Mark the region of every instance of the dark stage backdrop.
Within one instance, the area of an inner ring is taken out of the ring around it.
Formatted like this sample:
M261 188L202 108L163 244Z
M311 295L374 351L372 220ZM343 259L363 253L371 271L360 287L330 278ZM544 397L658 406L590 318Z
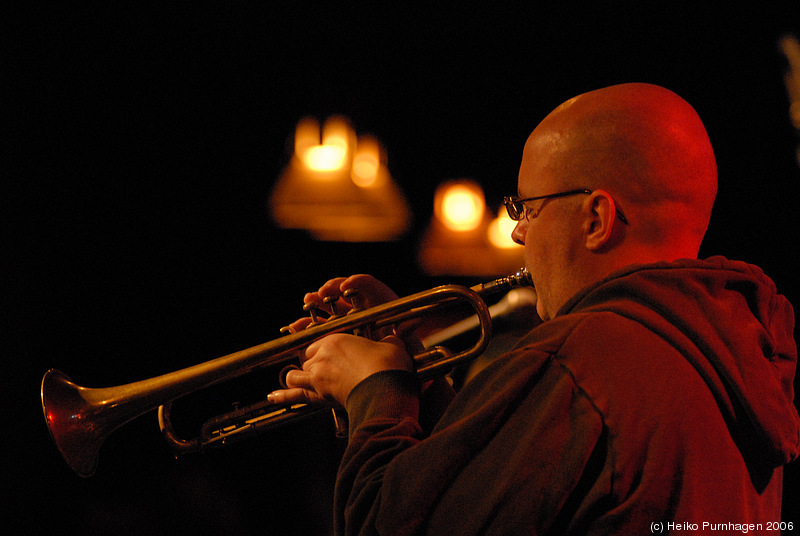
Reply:
M327 534L330 527L332 487L341 448L326 420L298 425L219 452L174 461L161 440L153 413L115 432L104 447L96 477L81 480L66 468L49 439L40 411L39 382L47 368L58 367L83 386L110 386L158 375L275 338L278 328L301 315L302 294L333 276L369 271L406 294L443 282L420 273L415 260L417 242L430 217L435 185L448 179L468 176L483 184L490 207L515 190L518 161L527 135L543 116L568 97L614 83L640 81L665 85L691 101L705 120L719 160L720 192L703 255L721 254L761 265L790 299L800 304L795 256L800 173L794 156L799 137L790 124L783 77L787 64L777 44L786 32L800 33L796 2L733 8L717 1L577 2L440 2L426 6L295 2L61 2L50 5L19 1L5 8L0 30L0 81L2 284L2 394L5 413L2 490L4 521L21 523L28 535L66 529L74 534ZM320 118L345 114L359 133L374 133L387 148L389 169L409 199L416 216L410 233L397 242L360 245L315 242L302 232L277 229L269 216L266 197L288 159L295 122L309 114ZM788 501L783 517L798 524L797 505ZM789 470L787 488L798 490L798 468Z

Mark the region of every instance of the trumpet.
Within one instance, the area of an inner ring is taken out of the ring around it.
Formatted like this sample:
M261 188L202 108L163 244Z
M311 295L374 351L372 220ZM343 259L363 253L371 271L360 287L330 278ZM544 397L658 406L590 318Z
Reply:
M43 413L52 439L69 467L79 476L90 477L96 472L101 444L116 429L149 411L158 409L159 426L166 440L178 454L226 444L286 423L307 417L320 410L303 404L283 407L263 401L208 420L203 426L199 436L189 440L178 438L171 423L170 408L173 401L221 382L236 378L258 369L289 364L311 343L333 333L353 333L366 336L420 318L445 306L465 304L473 309L473 324L477 326L477 340L468 348L455 352L441 345L434 345L413 356L417 376L423 381L446 375L455 367L472 360L484 352L492 336L492 316L485 299L493 295L532 285L531 277L524 268L515 274L471 287L456 285L443 285L370 308L360 308L357 295L343 297L352 300L352 308L344 315L333 314L321 322L311 310L313 320L307 328L259 345L156 377L114 387L89 388L76 385L66 374L54 369L47 371L42 380L41 393Z

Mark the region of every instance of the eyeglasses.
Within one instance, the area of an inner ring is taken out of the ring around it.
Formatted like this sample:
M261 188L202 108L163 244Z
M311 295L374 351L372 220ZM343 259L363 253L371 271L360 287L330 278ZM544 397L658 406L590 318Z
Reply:
M551 199L582 194L590 194L594 191L587 189L577 189L548 195L525 198L520 198L516 196L509 196L505 197L503 202L510 218L516 222L529 217L529 213L533 209L527 209L524 203L540 200ZM623 224L629 224L623 213L618 209L616 209L616 215ZM535 211L530 217L536 217L539 211Z

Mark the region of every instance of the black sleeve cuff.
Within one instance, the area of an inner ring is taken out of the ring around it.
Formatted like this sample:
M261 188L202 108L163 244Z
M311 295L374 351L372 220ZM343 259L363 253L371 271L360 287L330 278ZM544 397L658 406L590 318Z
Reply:
M398 421L407 418L418 419L419 411L420 382L415 373L403 370L386 370L374 374L366 378L351 391L346 402L346 409L348 413L351 433L362 423L371 419L382 419Z

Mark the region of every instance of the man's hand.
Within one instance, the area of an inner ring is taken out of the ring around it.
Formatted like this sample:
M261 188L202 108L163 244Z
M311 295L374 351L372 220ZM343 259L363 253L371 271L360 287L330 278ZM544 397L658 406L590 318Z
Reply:
M398 299L398 295L386 285L372 276L364 274L358 274L346 278L342 277L334 278L322 285L318 291L307 293L304 297L304 305L314 304L321 310L330 315L335 313L339 315L345 314L352 309L352 303L343 297L346 292L352 290L358 290L356 301L361 309L366 309ZM294 322L289 326L292 330L300 331L308 327L311 322L311 317L304 317Z
M389 336L378 342L348 334L332 334L309 345L301 359L303 370L292 370L288 372L285 379L288 389L273 392L267 397L270 402L278 404L288 404L308 403L314 405L336 405L344 407L348 396L356 385L372 374L386 370L413 370L413 361L401 340L394 336Z

